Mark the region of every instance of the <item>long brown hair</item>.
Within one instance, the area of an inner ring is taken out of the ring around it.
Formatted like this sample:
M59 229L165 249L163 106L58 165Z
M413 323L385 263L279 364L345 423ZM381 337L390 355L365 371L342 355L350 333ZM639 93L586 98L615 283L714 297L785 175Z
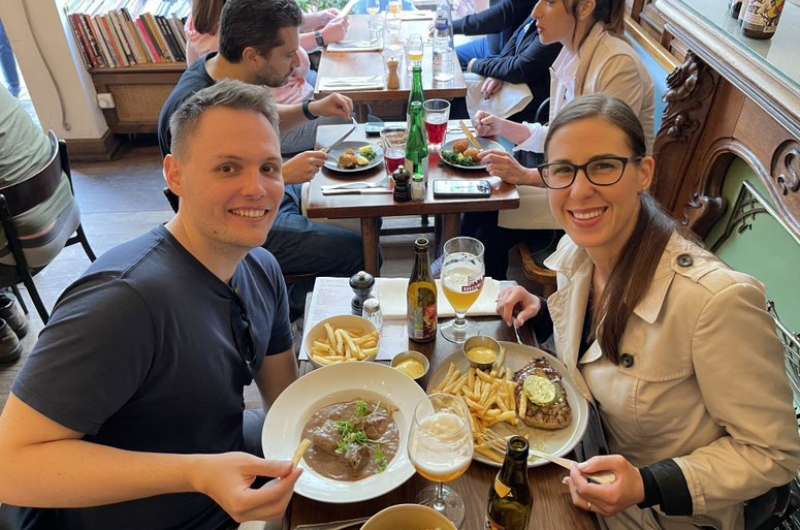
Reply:
M200 33L207 34L216 34L218 30L221 13L226 0L193 0L192 5L192 21L196 30Z
M593 14L593 18L595 22L602 22L607 31L621 37L624 33L624 18L625 0L595 0L595 8ZM578 12L577 14L578 6L581 0L563 0L565 6L577 22Z
M629 318L633 310L649 289L653 276L666 246L676 227L675 221L661 209L656 200L647 191L640 194L641 206L633 233L625 244L610 276L598 305L598 311L594 323L595 334L605 355L616 365L619 361L619 346ZM635 157L643 157L647 154L643 128L635 113L626 103L616 98L600 94L592 94L575 99L562 110L550 124L545 144L545 154L552 137L560 128L576 121L592 118L602 118L623 132Z

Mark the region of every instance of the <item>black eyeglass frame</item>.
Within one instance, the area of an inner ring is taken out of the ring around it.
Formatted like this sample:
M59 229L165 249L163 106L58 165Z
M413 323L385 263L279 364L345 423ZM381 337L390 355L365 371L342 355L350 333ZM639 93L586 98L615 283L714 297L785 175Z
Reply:
M579 171L583 172L589 182L597 186L610 186L619 182L624 174L625 170L629 162L640 162L645 156L635 155L630 157L616 156L600 156L589 160L587 163L580 165L573 164L569 162L563 162L545 163L538 166L537 167L546 188L553 189L565 189L571 187L574 183ZM603 160L615 160L623 164L618 176L613 182L605 183L598 183L593 180L589 174L588 167L593 164ZM565 166L570 166L573 171L572 179L567 185L558 187L551 186L547 181L545 176L549 167L554 165Z
M255 341L252 335L252 325L248 317L244 303L236 292L232 289L231 320L232 332L235 346L245 366L252 377L255 377L257 373L257 361L255 347Z

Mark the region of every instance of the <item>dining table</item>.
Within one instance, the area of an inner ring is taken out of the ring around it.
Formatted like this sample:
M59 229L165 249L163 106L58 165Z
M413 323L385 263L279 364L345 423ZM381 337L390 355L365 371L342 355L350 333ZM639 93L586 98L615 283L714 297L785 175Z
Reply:
M337 195L326 195L323 191L324 187L361 181L382 187L389 186L389 179L383 163L371 169L356 173L348 173L322 168L309 184L308 188L305 213L309 219L323 218L332 219L360 219L365 270L374 276L379 276L379 243L381 218L414 215L434 215L440 228L437 249L441 249L441 242L459 235L461 214L468 212L480 212L519 208L519 194L515 185L501 182L493 190L488 198L434 198L433 183L437 179L470 180L486 179L489 175L484 169L459 169L448 165L440 160L440 154L434 151L429 156L428 162L426 194L424 200L400 202L395 201L391 193L372 193ZM318 127L316 144L327 147L348 130L351 125L327 125ZM348 141L368 141L378 144L379 138L367 137L363 124L358 124L355 131L348 137ZM448 124L448 134L460 134L457 121L453 120Z
M362 51L334 51L335 46L330 45L323 51L320 59L315 87L315 97L320 98L335 92L344 93L355 102L372 101L394 101L403 102L408 99L412 81L412 77L405 55L403 44L410 35L419 34L425 41L429 41L429 27L433 21L429 19L417 19L405 20L401 19L399 33L395 38L390 35L387 26L383 31L383 38L378 46L380 50ZM424 42L422 63L423 89L427 98L438 98L451 99L465 96L467 91L464 77L454 52L451 59L452 80L444 81L435 81L433 77L433 56L430 42ZM369 23L370 15L350 15L348 32L343 42L361 43L368 42L370 37ZM386 89L386 62L390 55L399 58L399 71L400 87L396 89ZM364 87L359 88L356 81L365 79L380 80L380 86ZM346 85L347 80L354 80L351 86ZM333 82L340 82L334 86L325 86Z
M595 530L599 528L594 515L577 508L572 503L568 488L561 481L569 472L551 463L529 469L529 482L533 497L532 514L529 525L529 530ZM393 491L373 499L351 504L330 504L295 495L287 509L283 524L284 530L293 530L299 525L322 525L334 521L368 517L389 506L405 503L414 503L417 492L432 483L417 474ZM499 469L493 466L473 461L466 473L449 484L464 498L466 508L465 519L460 530L484 530L489 490ZM386 319L381 332L381 349L387 348L397 352L411 349L423 353L430 361L430 372L418 382L426 388L433 373L444 365L449 356L460 351L461 346L445 339L438 332L434 341L423 343L410 341L405 331L406 321ZM348 314L353 293L346 278L318 278L314 296L309 297L304 328L309 329L321 320L335 314ZM474 332L504 341L517 341L514 331L496 316L470 317L476 327ZM519 339L528 344L533 344L533 338L528 327L521 327ZM309 373L314 367L309 360L300 360L300 374ZM515 282L500 282L501 287L513 286Z

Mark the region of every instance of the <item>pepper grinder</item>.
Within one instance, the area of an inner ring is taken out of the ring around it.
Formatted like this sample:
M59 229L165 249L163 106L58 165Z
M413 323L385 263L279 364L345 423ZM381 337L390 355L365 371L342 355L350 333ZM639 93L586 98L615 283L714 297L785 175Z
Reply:
M387 79L387 89L400 89L400 81L398 72L399 62L395 57L390 57L387 61L387 68L388 72Z
M361 316L362 312L363 302L369 297L375 281L374 277L370 274L364 271L360 271L351 277L349 283L355 294L351 302L351 310L353 315Z

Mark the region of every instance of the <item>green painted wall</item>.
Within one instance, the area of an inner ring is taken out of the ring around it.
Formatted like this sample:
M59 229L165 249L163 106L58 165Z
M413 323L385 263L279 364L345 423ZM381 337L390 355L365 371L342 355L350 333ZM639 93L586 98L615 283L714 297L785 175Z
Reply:
M767 286L767 298L775 302L781 321L794 333L800 332L800 284L797 273L800 268L800 245L780 223L769 214L759 214L752 223L752 228L741 233L737 231L717 249L716 254L732 268L749 274L757 278ZM772 201L765 186L744 161L737 159L731 166L724 183L723 195L727 201L728 207L725 216L714 228L705 242L711 248L724 231L731 214L743 182L747 181L760 192L760 196L772 205Z

